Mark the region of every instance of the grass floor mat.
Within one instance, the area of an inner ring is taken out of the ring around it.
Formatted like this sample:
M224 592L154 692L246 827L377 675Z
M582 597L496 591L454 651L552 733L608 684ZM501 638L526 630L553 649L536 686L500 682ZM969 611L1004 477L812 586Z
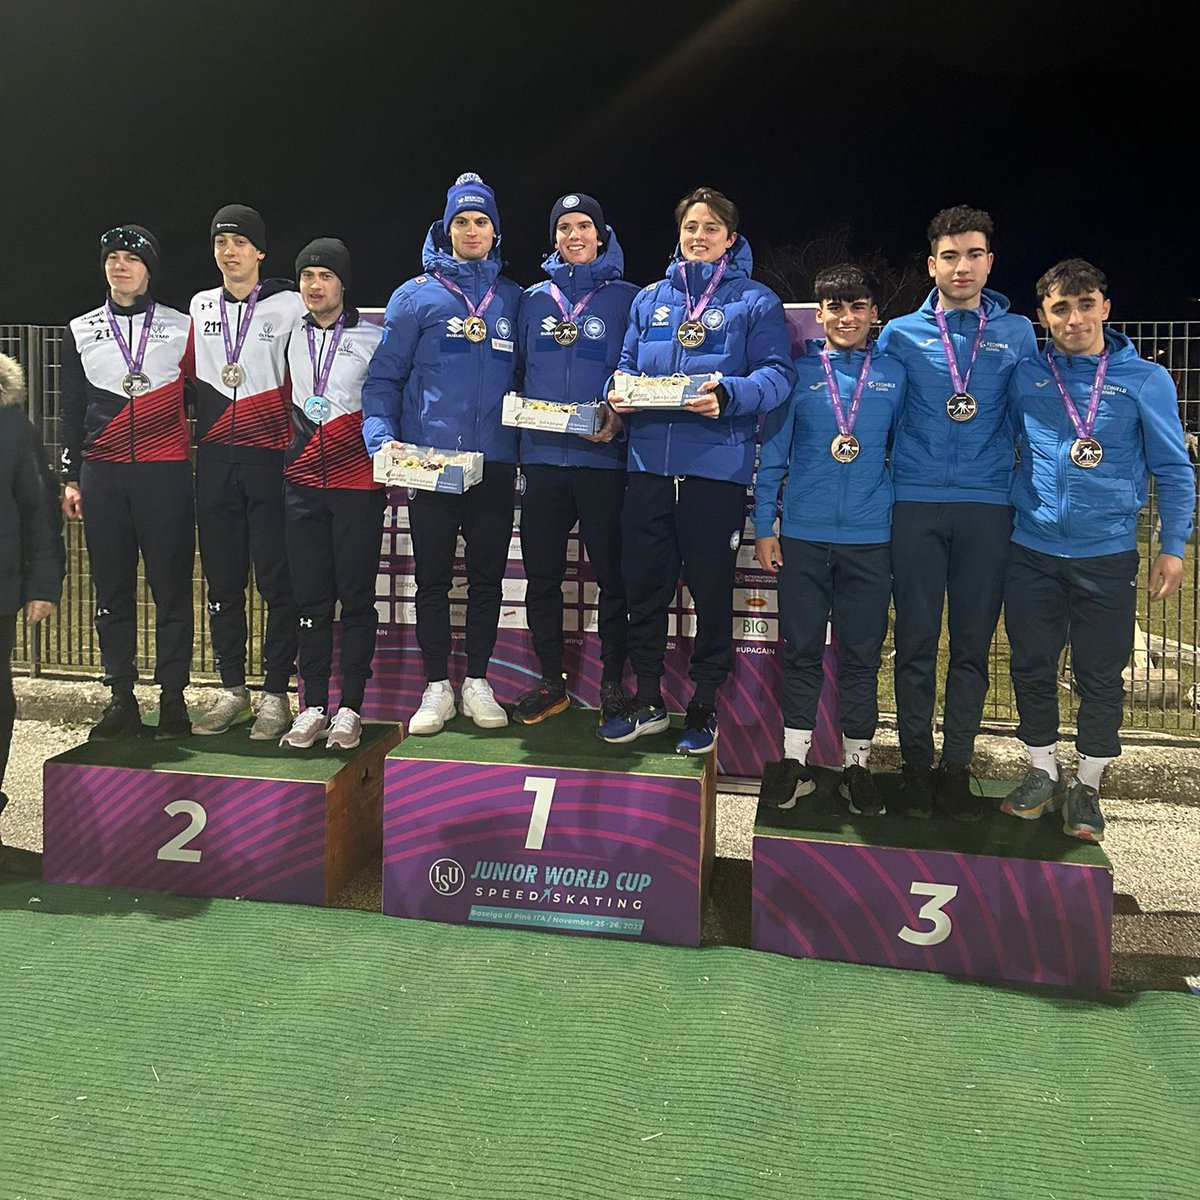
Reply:
M732 948L693 950L503 930L447 927L361 913L46 885L26 880L0 884L0 1197L92 1200L392 1197L566 1198L919 1197L1123 1200L1195 1196L1195 1137L1200 1124L1200 1004L1188 996L1157 994L1092 999L959 982L937 976L789 959Z

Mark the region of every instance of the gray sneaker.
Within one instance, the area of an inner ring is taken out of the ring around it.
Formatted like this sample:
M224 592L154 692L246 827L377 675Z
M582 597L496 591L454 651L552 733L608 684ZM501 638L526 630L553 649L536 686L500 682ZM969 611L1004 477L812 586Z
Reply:
M1025 819L1037 819L1045 813L1057 811L1062 806L1066 792L1066 786L1061 773L1054 781L1045 770L1030 766L1020 784L1006 796L1001 806L1003 812Z
M258 713L250 733L251 740L266 740L277 741L291 729L293 719L288 695L264 692L258 709Z
M289 730L280 738L279 746L291 748L310 748L318 740L325 737L329 724L329 719L323 707L309 707L300 712L296 717Z
M250 719L253 715L249 691L243 686L239 688L221 689L214 704L199 718L191 724L192 733L198 735L216 735L224 733L235 725Z
M1099 803L1099 792L1076 779L1067 790L1063 807L1063 826L1065 834L1084 840L1098 843L1103 841L1105 822Z
M326 737L327 748L335 750L349 750L357 747L361 740L361 719L358 713L353 709L343 706L338 709L331 722Z

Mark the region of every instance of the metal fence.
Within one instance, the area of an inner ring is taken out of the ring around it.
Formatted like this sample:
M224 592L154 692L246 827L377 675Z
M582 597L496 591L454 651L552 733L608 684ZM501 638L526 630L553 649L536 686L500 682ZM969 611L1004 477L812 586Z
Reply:
M1200 735L1200 565L1195 536L1191 542L1182 590L1168 601L1155 603L1149 600L1147 579L1157 515L1153 490L1139 521L1138 536L1142 560L1138 609L1138 642L1130 669L1125 726L1191 736ZM35 674L47 672L97 677L101 672L89 567L81 522L69 522L65 531L68 567L62 602L54 616L31 630L19 622L13 665ZM1200 322L1133 322L1113 326L1131 337L1144 357L1163 364L1174 377L1180 400L1180 414L1195 463L1200 429ZM0 325L0 350L24 363L29 379L28 412L43 433L52 462L57 462L61 451L58 382L62 328ZM1008 668L1008 646L1002 622L991 647L991 684L984 721L1002 723L1017 719ZM199 558L194 571L196 638L193 665L197 679L214 678ZM153 605L143 578L138 579L138 671L152 671L154 656ZM248 598L249 636L247 669L252 673L261 672L260 649L265 626L265 608L252 586ZM880 680L881 710L895 712L889 661L892 649L889 633ZM1064 721L1073 721L1076 701L1070 686L1070 655L1066 655L1061 674Z

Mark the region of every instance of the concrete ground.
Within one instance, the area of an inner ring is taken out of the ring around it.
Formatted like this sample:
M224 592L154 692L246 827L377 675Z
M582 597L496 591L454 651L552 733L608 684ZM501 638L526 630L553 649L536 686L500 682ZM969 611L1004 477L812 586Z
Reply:
M1114 866L1113 985L1119 989L1200 989L1200 742L1189 748L1158 746L1130 739L1120 760L1110 767L1105 779L1106 851ZM9 848L10 869L36 870L42 842L42 765L46 759L82 742L108 695L99 684L18 679L19 712L5 784L11 802L0 819L0 841ZM750 945L750 859L756 795L732 789L717 796L717 862L705 918L705 944ZM1020 779L1026 763L1015 737L983 736L979 741L974 766L979 776ZM380 864L369 864L337 899L340 906L380 909ZM883 770L898 770L899 760L894 731L881 730L872 764ZM213 689L198 687L188 691L189 704L205 704ZM154 688L139 689L144 709L157 707ZM1070 747L1061 747L1063 762L1072 762Z

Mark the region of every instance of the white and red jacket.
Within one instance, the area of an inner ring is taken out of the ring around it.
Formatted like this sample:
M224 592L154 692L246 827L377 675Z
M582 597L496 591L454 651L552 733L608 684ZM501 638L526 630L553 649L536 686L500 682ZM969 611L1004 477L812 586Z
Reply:
M192 349L196 387L196 430L198 458L225 462L278 463L290 440L289 416L290 390L287 372L287 342L305 308L293 283L279 278L263 281L238 360L245 378L236 389L223 384L220 372L228 360L221 326L220 287L198 293L191 301ZM230 327L230 345L236 345L239 327L247 306L225 291L224 295Z
M372 461L366 450L362 433L361 391L371 358L384 335L381 327L361 320L356 309L348 308L343 332L323 394L330 406L329 415L319 425L304 414L304 401L314 393L319 368L323 368L334 337L333 328L320 328L309 314L293 329L288 350L288 361L292 383L292 440L285 456L285 478L291 483L309 487L364 490L379 487L372 478ZM306 327L312 328L317 367L311 359Z
M150 391L131 399L122 387L129 368L114 336L103 304L71 321L62 342L60 380L60 415L62 443L61 475L64 482L78 482L82 459L121 463L181 461L189 457L190 442L184 403L185 359L189 343L189 320L185 314L157 302L152 313L142 371L150 380ZM137 354L151 298L147 293L128 308L108 303L131 352Z

